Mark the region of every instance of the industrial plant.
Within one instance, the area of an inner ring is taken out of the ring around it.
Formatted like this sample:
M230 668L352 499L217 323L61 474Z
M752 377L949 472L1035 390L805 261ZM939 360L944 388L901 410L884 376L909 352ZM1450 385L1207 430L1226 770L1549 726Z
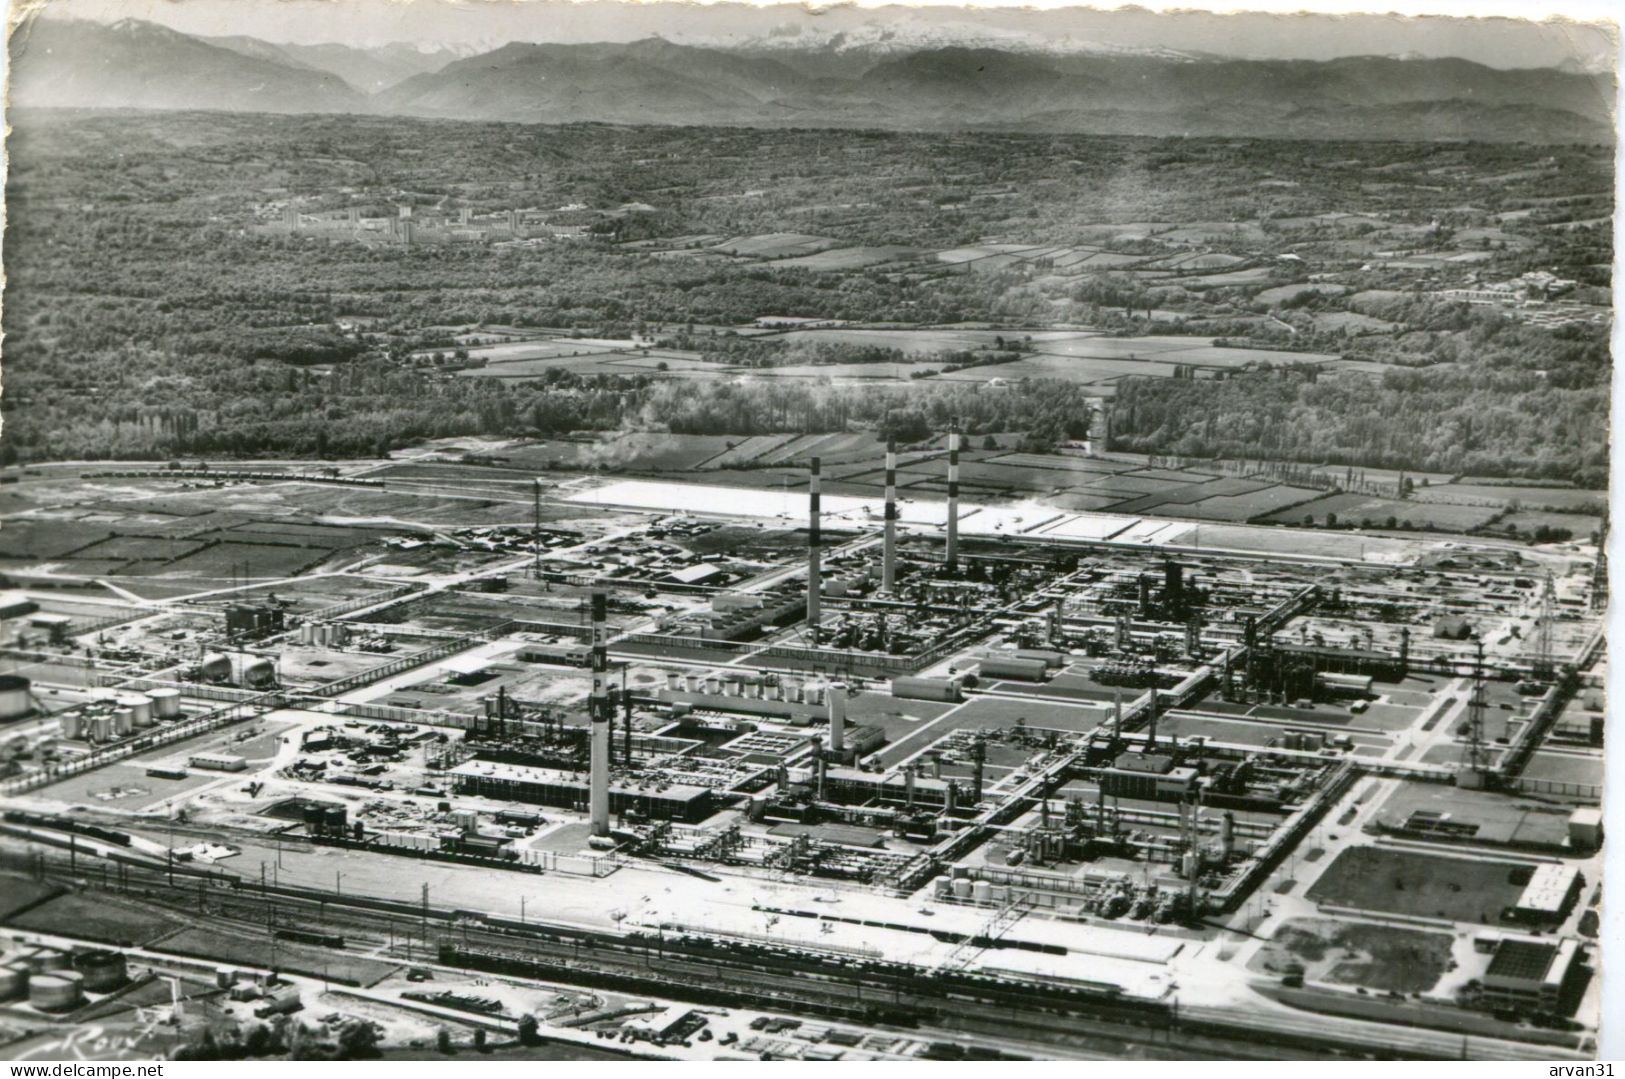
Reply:
M1601 788L1577 765L1601 759L1604 567L1594 549L1518 554L1461 543L1417 543L1383 560L1165 541L1156 520L1071 516L1092 538L1003 528L1000 507L961 499L959 425L947 426L943 504L898 504L895 441L886 442L883 505L825 496L820 457L805 460L803 510L709 511L704 488L663 484L691 513L639 509L650 485L530 486L527 524L457 531L430 574L384 571L345 599L320 598L320 576L98 608L27 589L4 597L4 850L44 890L8 924L37 927L80 879L117 901L265 925L244 1000L280 1000L269 944L310 970L310 953L366 951L409 967L653 995L700 1008L756 1008L867 1029L913 1027L978 1045L984 1018L1015 1005L1226 1047L1266 1035L1280 1048L1368 1056L1403 1029L1408 1053L1449 1056L1467 1039L1491 1055L1583 1053L1595 1033ZM23 933L0 965L0 989L46 1016L89 1006L112 980L105 936L71 946ZM1005 1032L1023 1045L1049 1044L1045 1022L1030 1011ZM168 929L129 938L162 951ZM771 525L779 539L765 552L750 537Z

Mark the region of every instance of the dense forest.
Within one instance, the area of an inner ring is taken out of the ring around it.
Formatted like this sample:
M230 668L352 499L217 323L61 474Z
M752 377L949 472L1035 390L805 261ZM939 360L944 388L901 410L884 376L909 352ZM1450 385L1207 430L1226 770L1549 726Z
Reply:
M1388 371L1375 379L1356 374L1316 377L1312 371L1285 369L1247 373L1230 379L1205 381L1136 379L1124 382L1112 414L1114 447L1200 457L1270 459L1482 475L1566 480L1591 489L1607 487L1608 447L1609 398L1605 387L1567 388L1530 371L1450 368Z

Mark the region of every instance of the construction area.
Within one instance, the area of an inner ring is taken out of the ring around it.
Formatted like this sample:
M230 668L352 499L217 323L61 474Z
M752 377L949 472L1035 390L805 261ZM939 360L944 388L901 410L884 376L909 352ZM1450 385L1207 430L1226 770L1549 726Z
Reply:
M607 507L558 527L582 490L532 485L507 521L458 539L483 556L397 576L370 572L330 603L301 602L296 581L78 611L35 589L4 597L0 687L0 844L47 875L67 860L236 888L369 909L402 919L401 935L456 967L571 982L519 929L588 935L603 949L671 948L765 968L855 970L896 983L896 1015L963 982L987 1005L1045 992L1157 1023L1173 1011L1219 1035L1261 1025L1358 1053L1400 1022L1422 1055L1482 1037L1489 1052L1586 1053L1596 1033L1605 568L1595 546L1533 549L1514 559L1456 540L1396 562L1091 539L960 534L958 431L950 428L941 524L900 519L891 446L879 520L825 514L818 458L807 461L804 524ZM887 1018L831 989L822 1006L860 1024ZM813 1005L780 987L787 1015ZM483 935L452 940L449 927L468 921Z

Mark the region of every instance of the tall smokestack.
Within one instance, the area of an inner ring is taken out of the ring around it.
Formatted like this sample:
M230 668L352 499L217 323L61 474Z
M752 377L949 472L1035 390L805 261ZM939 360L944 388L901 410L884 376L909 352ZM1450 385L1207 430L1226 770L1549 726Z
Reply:
M1160 702L1158 689L1153 685L1150 690L1148 735L1147 739L1146 750L1151 752L1156 746L1157 726Z
M949 459L947 483L946 564L949 571L958 571L958 515L960 437L957 417L950 421L948 440Z
M819 457L813 457L810 463L809 497L808 562L807 598L807 628L812 641L817 643L821 614L821 463Z
M896 538L896 439L888 439L885 462L885 493L883 545L883 568L882 591L891 592L895 587Z
M840 757L844 751L844 733L846 713L846 694L847 688L844 683L836 683L829 686L827 694L829 733L829 750L832 756Z
M591 593L591 648L590 659L592 679L590 706L590 765L589 808L592 835L609 836L609 793L610 741L612 720L607 681L607 647L606 636L607 606L606 595L602 590Z
M541 499L542 485L539 478L533 480L533 513L532 546L533 562L532 571L534 579L541 580Z

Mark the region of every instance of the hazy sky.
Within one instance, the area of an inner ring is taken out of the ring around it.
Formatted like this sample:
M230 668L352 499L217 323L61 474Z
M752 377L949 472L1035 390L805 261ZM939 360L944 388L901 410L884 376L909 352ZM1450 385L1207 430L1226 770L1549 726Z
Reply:
M1139 47L1157 46L1238 56L1318 59L1360 54L1458 56L1499 67L1523 67L1578 63L1595 70L1614 67L1619 44L1603 26L1556 20L1534 23L1513 18L1397 17L1389 16L1154 14L1143 9L1108 11L1064 7L1046 11L948 6L834 7L815 12L796 5L634 3L509 0L45 0L50 12L106 20L128 16L163 23L186 32L212 35L245 34L275 41L372 45L395 41L493 45L512 40L566 42L631 40L656 34L675 40L738 41L770 34L829 33L896 24L914 28L951 24L983 28L993 40L1032 36ZM1433 0L1431 11L1517 12L1522 5L1501 0ZM1325 9L1326 2L1262 0L1250 8ZM1608 7L1564 7L1594 19ZM1380 6L1416 10L1417 0Z

